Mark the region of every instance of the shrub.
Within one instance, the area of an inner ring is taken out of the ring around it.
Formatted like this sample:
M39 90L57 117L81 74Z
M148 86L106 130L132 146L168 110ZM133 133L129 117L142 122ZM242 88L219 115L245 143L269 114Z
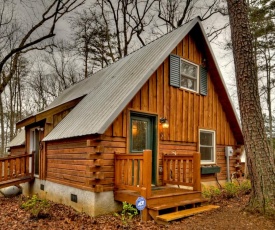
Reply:
M120 217L121 220L124 225L127 225L129 221L131 221L134 216L138 215L138 210L130 204L126 202L123 202L123 208L121 213L120 214L116 213L114 213L115 216Z
M31 216L31 218L44 218L48 216L49 216L49 210L50 206L49 202L45 199L39 199L37 195L33 195L32 197L27 199L26 201L21 204L21 208L26 210L30 212Z
M248 194L251 192L251 184L250 180L245 180L241 182L239 186L239 194L243 195Z
M238 196L239 191L239 187L236 183L232 182L226 182L224 187L223 192L226 198L232 198Z
M217 197L220 196L221 192L222 191L218 188L214 186L211 186L207 187L203 186L202 193L203 197L212 200Z

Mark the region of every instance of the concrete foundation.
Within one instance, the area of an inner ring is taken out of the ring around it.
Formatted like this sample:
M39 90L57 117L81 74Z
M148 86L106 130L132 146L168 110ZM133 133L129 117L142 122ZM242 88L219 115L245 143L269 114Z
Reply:
M45 198L52 201L70 206L76 210L80 212L84 212L91 216L95 216L103 214L116 212L121 210L121 203L114 201L113 191L97 193L75 188L68 186L59 184L45 180L42 180L35 178L34 182L21 184L23 191L22 191L24 195L29 196L35 194L42 198ZM77 202L71 201L71 196L72 194L76 196Z

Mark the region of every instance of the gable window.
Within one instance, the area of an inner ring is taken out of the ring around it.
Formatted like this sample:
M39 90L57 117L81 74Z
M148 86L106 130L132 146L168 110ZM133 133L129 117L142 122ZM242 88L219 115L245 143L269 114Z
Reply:
M204 96L207 96L208 87L207 86L207 74L207 70L205 66L200 65L200 66L185 60L178 56L171 53L170 58L170 85L174 87L181 88L182 88L193 91L197 93L199 93Z
M200 143L200 148L201 160L201 164L214 164L216 163L215 142L215 131L199 129Z
M180 86L187 89L192 90L197 92L198 90L198 69L199 69L197 65L193 64L182 59L181 60L181 71L180 69L181 74L180 79L181 77L181 82Z

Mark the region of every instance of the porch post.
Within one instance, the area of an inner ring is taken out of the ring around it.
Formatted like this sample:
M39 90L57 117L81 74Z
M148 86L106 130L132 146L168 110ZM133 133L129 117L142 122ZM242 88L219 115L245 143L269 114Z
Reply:
M200 154L199 152L195 152L193 155L193 181L194 179L193 184L193 190L197 191L201 191L201 180L200 163Z
M144 157L143 172L143 179L144 185L146 189L146 197L144 198L147 198L151 196L151 192L152 174L152 151L150 150L144 150L143 153Z

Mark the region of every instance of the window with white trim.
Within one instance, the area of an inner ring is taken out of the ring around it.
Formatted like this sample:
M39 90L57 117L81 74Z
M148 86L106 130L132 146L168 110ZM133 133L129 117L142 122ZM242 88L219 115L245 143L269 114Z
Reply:
M216 146L215 137L215 131L199 129L200 143L200 148L201 160L201 164L215 164L216 162L216 153L215 144Z
M181 72L180 81L180 86L184 88L198 92L198 84L199 70L198 65L193 64L182 59L181 58L181 63L180 74Z

